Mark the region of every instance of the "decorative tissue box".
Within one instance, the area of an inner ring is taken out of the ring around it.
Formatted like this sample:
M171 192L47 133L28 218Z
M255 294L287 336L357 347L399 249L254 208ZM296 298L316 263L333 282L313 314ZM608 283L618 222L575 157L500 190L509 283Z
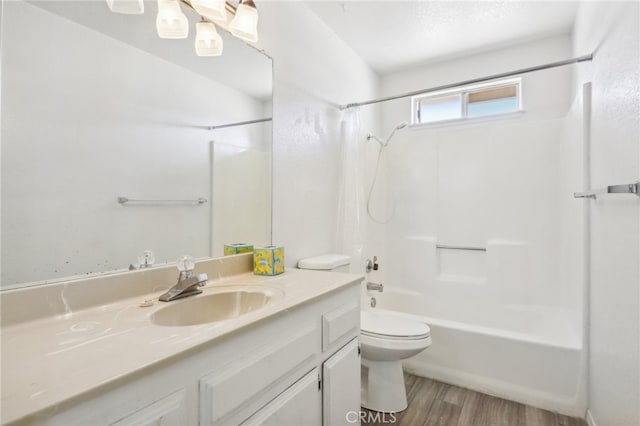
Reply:
M234 255L236 254L252 252L253 250L253 245L249 244L239 243L235 243L237 244L228 244L224 245L224 255Z
M270 246L266 247L256 247L254 250L253 260L254 272L257 275L276 275L284 273L284 248L276 246Z

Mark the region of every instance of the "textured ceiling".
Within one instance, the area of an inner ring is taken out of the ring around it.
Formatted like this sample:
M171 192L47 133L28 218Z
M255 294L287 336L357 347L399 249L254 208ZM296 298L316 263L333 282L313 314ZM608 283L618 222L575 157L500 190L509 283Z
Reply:
M352 48L375 70L382 75L424 63L438 61L556 35L571 33L578 3L571 1L423 1L335 1L317 0L307 2L308 6L345 42Z

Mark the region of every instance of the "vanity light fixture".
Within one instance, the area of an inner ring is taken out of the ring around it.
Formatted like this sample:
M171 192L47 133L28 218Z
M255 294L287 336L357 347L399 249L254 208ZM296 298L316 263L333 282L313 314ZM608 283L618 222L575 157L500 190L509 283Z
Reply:
M178 0L158 0L158 12L156 20L156 25L159 38L174 39L182 39L188 37L189 23L186 17L180 8Z
M226 22L227 18L226 4L225 0L191 0L191 5L195 11L205 18L209 20L217 21L222 22Z
M253 0L241 0L241 1L237 8L236 13L229 27L231 33L238 38L251 42L257 42L258 38L257 30L258 18L258 14L256 6Z
M203 19L202 21L196 24L196 29L195 48L197 56L221 56L223 49L223 41L221 37L218 33L214 24Z
M158 37L168 39L183 39L188 36L189 28L189 21L180 8L180 2L200 15L201 21L196 26L195 50L198 56L221 56L223 48L223 41L216 29L214 21L219 25L227 22L227 13L231 14L233 18L229 24L228 28L232 35L248 42L255 43L258 39L257 27L258 23L258 14L256 6L253 0L240 0L237 7L225 0L157 0L158 10L156 21ZM110 10L117 13L132 14L140 14L144 12L144 0L106 0Z
M106 0L108 5L109 9L113 12L124 14L144 14L144 4L143 0Z

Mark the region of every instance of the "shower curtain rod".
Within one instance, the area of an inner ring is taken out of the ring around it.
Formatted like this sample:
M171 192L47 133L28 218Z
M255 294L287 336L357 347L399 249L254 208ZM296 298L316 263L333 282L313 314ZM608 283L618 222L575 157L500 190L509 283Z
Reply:
M352 103L338 107L342 110L355 107L394 100L417 95L451 88L493 80L494 79L507 77L537 71L588 61L593 60L593 54L590 54L574 58L521 69L488 76L429 88L410 92L398 95L362 102Z
M272 121L272 118L262 118L264 119L259 119L241 122L232 123L228 124L214 126L210 126L209 125L208 130L214 130L224 128L232 127L251 124L264 122L271 121Z

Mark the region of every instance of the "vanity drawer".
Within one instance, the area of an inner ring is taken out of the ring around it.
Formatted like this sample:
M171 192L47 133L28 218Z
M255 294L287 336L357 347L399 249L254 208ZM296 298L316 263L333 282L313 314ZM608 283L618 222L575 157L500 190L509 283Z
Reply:
M186 390L182 389L155 402L141 409L112 424L114 426L127 426L159 424L187 424L187 403Z
M324 353L334 347L351 339L359 334L360 320L360 308L358 302L354 301L322 315L322 349Z
M242 411L250 408L251 404L267 394L276 396L288 387L300 377L300 370L314 363L320 337L320 331L314 322L308 325L273 342L250 353L238 354L238 359L230 364L203 377L199 380L200 396L200 423L204 425L229 423L238 417L242 418ZM277 330L273 330L273 335L277 336Z

